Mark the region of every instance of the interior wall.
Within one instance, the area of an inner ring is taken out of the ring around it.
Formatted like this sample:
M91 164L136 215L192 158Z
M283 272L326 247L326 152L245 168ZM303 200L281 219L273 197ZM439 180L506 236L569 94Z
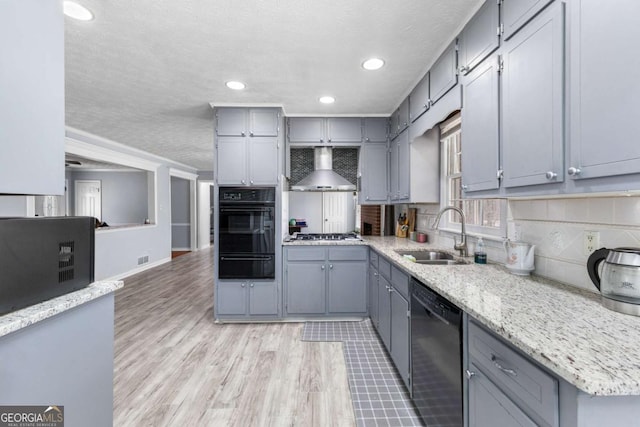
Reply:
M27 216L27 196L22 196L2 195L0 198L0 217L9 217L16 216L18 217Z
M191 227L190 187L190 181L188 180L171 176L171 244L172 250L191 250Z
M75 209L75 180L100 180L102 192L102 221L112 226L119 225L142 224L149 217L148 201L147 171L111 171L107 172L89 171L75 171L70 174L68 191L70 212L74 215Z
M305 233L322 233L322 192L295 192L288 192L289 204L289 219L305 219L308 227L300 230Z

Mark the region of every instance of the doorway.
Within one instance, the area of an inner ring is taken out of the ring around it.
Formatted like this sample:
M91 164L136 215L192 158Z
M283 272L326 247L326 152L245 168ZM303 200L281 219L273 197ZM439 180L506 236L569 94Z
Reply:
M75 216L88 216L97 218L102 223L102 210L101 205L102 201L101 180L77 180L74 182L75 190Z

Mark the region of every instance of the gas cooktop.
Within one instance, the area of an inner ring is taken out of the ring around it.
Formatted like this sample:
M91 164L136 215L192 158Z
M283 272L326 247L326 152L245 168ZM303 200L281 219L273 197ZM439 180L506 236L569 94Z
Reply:
M295 233L291 236L291 240L317 241L330 240L328 241L343 240L361 240L360 236L353 232L349 233Z

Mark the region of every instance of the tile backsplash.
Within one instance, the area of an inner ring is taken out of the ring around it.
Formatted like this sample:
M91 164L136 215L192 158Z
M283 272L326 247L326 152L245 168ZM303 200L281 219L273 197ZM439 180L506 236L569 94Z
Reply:
M509 212L508 234L510 238L526 241L536 245L535 274L595 292L597 291L587 275L586 262L589 255L584 248L584 233L590 231L599 232L599 247L613 248L627 246L640 248L640 197L634 196L601 197L531 200L510 200L509 205Z
M586 269L586 262L589 255L584 249L584 233L590 231L599 232L599 247L615 248L620 247L640 247L640 196L618 196L613 197L556 198L527 200L509 200L508 227L507 236L513 240L520 240L535 244L535 269L534 274L594 292L598 291L589 279ZM418 208L417 221L417 229L428 234L430 243L445 247L452 247L455 234L433 231L430 227L440 207L438 204L419 204L410 206ZM489 261L503 263L505 256L501 241L485 239ZM468 240L470 253L474 250L476 239L472 236Z

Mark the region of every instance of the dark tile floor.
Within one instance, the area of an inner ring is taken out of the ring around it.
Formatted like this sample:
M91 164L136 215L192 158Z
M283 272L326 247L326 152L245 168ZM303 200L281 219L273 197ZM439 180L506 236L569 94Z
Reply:
M369 320L357 322L307 322L303 330L302 341L342 341L343 343L350 388L357 425L361 427L380 426L424 426L414 408L408 393L389 356Z

